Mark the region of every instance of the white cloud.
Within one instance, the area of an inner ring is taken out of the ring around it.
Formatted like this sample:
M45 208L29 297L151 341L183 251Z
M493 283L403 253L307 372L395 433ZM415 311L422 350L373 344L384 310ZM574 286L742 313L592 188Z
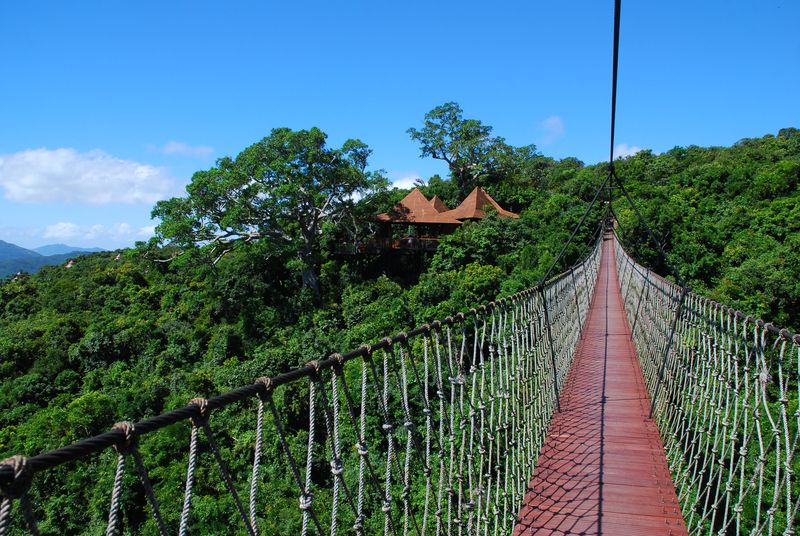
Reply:
M539 143L543 145L548 145L553 143L565 135L565 128L563 120L558 116L555 115L547 117L538 124L539 138Z
M109 225L98 224L90 225L80 225L70 222L60 222L46 226L41 238L59 240L72 240L88 242L100 242L109 240L131 242L137 239L151 236L155 227L151 226L134 229L129 223L116 223Z
M397 188L408 189L415 187L419 181L420 182L424 183L424 180L415 172L389 172L388 176L393 186Z
M146 238L148 238L154 235L155 231L155 225L152 225L148 226L140 227L137 232L138 236Z
M78 225L70 222L61 222L47 226L43 234L43 238L68 239L82 236L83 233Z
M70 148L62 148L51 150L41 148L27 150L13 154L0 156L0 187L4 190L6 200L23 203L44 203L53 202L101 205L116 203L144 203L151 204L174 193L174 181L166 169L114 157L100 150L94 150L82 153Z
M202 146L204 145L194 146L190 145L184 142L170 140L163 147L149 146L150 151L171 155L175 154L185 156L199 158L205 158L213 154L214 148L210 146Z
M615 146L614 151L614 158L621 158L630 156L634 155L642 150L639 146L629 146L624 143L620 143Z

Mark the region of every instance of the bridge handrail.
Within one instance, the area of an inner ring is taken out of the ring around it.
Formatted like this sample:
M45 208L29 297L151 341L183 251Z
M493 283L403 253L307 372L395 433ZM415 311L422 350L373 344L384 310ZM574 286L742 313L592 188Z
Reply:
M790 330L776 326L774 324L752 316L739 310L718 302L701 294L698 294L690 290L689 293L704 303L717 308L724 314L728 314L739 320L745 321L766 329L772 334L780 338L794 343L800 345L800 334L795 334ZM651 277L655 278L663 284L672 288L678 292L682 289L677 283L660 275L655 272L651 271L634 260L633 256L627 250L622 239L615 230L612 230L614 236L619 245L619 249L625 253L625 258L632 263L633 269L642 276L645 276L645 271Z

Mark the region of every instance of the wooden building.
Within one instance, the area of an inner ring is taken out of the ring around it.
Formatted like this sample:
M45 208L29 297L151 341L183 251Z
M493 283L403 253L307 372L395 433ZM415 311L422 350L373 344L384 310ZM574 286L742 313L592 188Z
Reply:
M501 217L519 218L518 215L504 209L487 193L477 186L457 208L450 210L438 196L428 200L418 188L414 189L388 212L377 215L376 219L379 224L379 231L371 246L380 249L394 249L432 251L436 249L439 237L451 233L466 221L475 221L484 218L488 212L495 212Z

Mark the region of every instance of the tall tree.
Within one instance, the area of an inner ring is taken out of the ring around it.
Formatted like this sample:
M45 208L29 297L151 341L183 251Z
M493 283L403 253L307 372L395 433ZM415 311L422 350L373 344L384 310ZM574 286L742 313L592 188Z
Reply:
M492 127L482 124L479 120L463 118L463 111L457 103L449 102L435 108L426 114L423 128L419 130L412 128L407 130L412 139L420 143L421 156L443 160L448 164L452 178L458 186L462 200L476 186L481 184L481 178L493 172L505 155L513 151L501 137L491 137Z
M326 134L317 128L296 131L286 128L272 129L270 135L242 151L236 158L223 157L211 169L195 173L186 189L188 196L158 202L151 215L162 220L156 229L156 242L182 248L204 246L212 252L215 263L236 245L254 240L270 240L276 251L292 253L300 262L303 284L319 294L317 271L319 260L320 239L326 225L336 224L351 211L356 199L384 185L385 181L380 174L365 171L371 150L359 140L347 140L340 149L326 147Z

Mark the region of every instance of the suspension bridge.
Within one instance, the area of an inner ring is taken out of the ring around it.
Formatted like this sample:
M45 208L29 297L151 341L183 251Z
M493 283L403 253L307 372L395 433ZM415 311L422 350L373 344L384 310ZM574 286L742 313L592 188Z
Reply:
M296 506L293 517L279 519L277 534L420 536L615 534L794 534L800 508L800 408L800 336L691 292L673 268L674 283L638 263L626 250L615 223L610 188L615 185L632 208L667 265L666 255L613 168L620 2L615 0L614 40L609 173L541 282L531 289L307 365L209 399L195 398L186 406L137 423L120 422L107 432L31 458L18 455L0 462L0 535L81 532L114 535L147 531L158 534L265 534L265 518L277 514L272 504L287 497L267 496L265 483L288 476ZM97 458L113 448L116 461L105 505L109 511L104 527L64 528L51 518L41 531L39 503L58 490L57 471L97 471ZM189 428L180 502L162 484L158 465L175 461L154 455L149 439L177 427ZM550 278L603 192L607 197L606 216L585 259ZM212 501L229 510L230 527L206 527L193 510L208 487L225 490ZM249 444L252 467L246 476L230 470L231 449L220 441ZM252 417L253 441L231 436L225 421L235 415ZM267 452L279 455L285 472L279 475L261 470ZM134 514L147 509L153 521L148 526ZM302 407L301 423L286 407Z
M611 226L600 230L591 253L577 265L532 289L302 367L210 399L193 399L186 407L134 424L121 422L108 432L32 458L16 456L0 463L0 534L38 533L37 498L47 497L47 487L36 487L48 471L68 462L73 470L86 470L94 456L107 449L116 449L116 469L108 497L107 535L126 533L124 475L134 473L159 535L205 533L191 515L200 466L213 465L229 496L233 520L229 533L259 534L259 519L273 498L259 493L265 477L260 470L265 445L277 445L296 489L298 530L303 534L465 535L518 534L794 534L800 500L798 448L800 337L714 302L655 274L634 261ZM165 505L150 462L138 446L157 430L172 426L190 426L182 503ZM225 420L213 418L224 409L252 414L255 433L249 479L232 472L216 438L224 436ZM302 430L292 430L274 401L299 385L307 387L307 421Z

